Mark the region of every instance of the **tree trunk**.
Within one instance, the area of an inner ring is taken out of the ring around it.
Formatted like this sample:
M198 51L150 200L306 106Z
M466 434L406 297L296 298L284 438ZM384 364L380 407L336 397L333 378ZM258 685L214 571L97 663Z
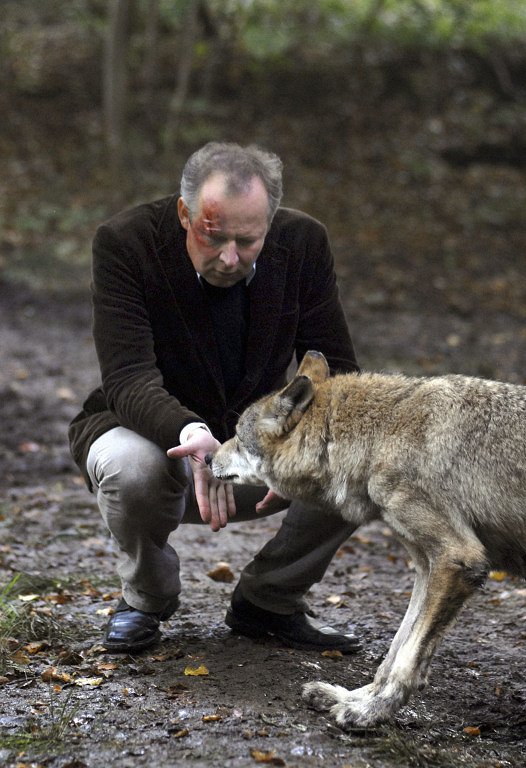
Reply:
M173 151L177 141L181 117L188 92L194 52L198 29L198 13L201 0L189 0L185 19L180 37L181 43L178 64L176 86L170 104L165 131L165 144L164 149L167 156Z
M124 137L126 118L128 81L127 72L127 47L129 18L132 0L110 0L109 7L109 23L106 41L103 82L105 130L105 137L108 154L112 168L118 172L122 169L124 154Z
M144 84L145 92L145 99L146 115L150 115L150 108L153 102L153 98L158 62L159 26L160 9L159 0L148 0L147 11L145 34L145 58L144 65L142 69L142 80Z

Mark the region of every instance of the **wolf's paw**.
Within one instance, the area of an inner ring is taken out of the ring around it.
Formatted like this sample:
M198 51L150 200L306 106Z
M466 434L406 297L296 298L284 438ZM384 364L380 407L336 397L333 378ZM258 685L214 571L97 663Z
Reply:
M302 691L302 697L310 706L319 711L327 710L343 701L349 695L349 691L341 686L331 684L322 682L312 682L304 685Z
M348 693L347 698L335 704L330 710L331 715L339 726L344 729L359 728L369 728L390 720L398 708L392 699L374 693L373 684L355 690Z

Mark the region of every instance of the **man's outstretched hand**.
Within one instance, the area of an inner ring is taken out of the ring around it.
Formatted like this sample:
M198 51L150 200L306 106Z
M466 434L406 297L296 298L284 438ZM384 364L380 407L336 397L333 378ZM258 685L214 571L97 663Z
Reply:
M213 531L218 531L226 526L229 519L235 516L236 510L232 485L223 483L215 478L205 462L205 455L216 451L220 444L207 429L195 428L184 443L168 450L167 455L171 458L181 458L188 457L193 473L196 498L202 520L209 525Z

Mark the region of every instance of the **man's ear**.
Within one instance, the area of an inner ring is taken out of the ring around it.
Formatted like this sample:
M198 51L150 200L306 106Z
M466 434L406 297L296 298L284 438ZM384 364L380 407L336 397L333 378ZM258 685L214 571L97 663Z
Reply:
M314 385L308 376L297 375L283 390L274 395L267 401L264 415L261 423L271 434L280 435L290 432L298 423L314 398Z
M178 216L181 224L185 230L188 230L190 223L190 215L189 210L183 198L179 196L178 200L177 205Z
M326 380L330 374L329 368L325 357L321 352L312 350L306 352L297 371L297 375L305 375L309 377L313 383L318 384Z

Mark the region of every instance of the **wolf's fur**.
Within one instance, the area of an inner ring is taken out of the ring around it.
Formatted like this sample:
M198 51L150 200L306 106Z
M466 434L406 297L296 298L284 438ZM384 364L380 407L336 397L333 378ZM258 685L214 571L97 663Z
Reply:
M295 378L286 388L253 404L240 416L236 436L221 446L211 461L214 476L236 483L264 484L284 497L305 499L358 524L380 518L388 523L409 552L416 569L415 583L407 612L387 654L371 684L352 691L326 683L313 682L304 686L304 698L318 709L329 709L340 726L369 726L390 718L425 681L432 654L467 597L483 582L490 567L526 577L526 387L460 376L421 378L376 374L350 374L329 378L325 359L319 352L306 354Z

